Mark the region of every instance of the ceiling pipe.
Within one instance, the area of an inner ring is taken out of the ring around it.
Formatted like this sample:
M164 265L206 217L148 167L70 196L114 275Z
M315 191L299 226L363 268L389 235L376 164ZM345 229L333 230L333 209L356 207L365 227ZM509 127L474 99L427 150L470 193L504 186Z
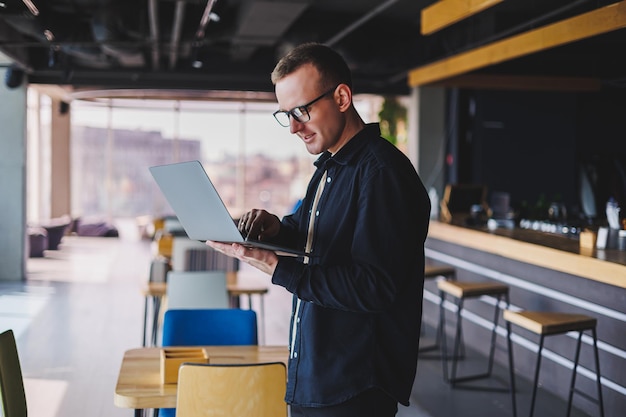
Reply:
M337 34L332 38L324 43L328 46L332 46L363 24L370 20L395 3L399 0L388 0L371 11L350 25L342 31Z
M196 40L200 40L204 38L205 34L206 27L211 19L211 13L214 6L216 0L208 0L202 17L200 21L200 24L197 30L195 36Z
M160 65L159 38L158 10L157 0L149 0L148 7L149 20L152 48L152 67L154 71L159 70Z
M197 69L201 68L203 65L200 55L199 49L201 45L201 43L205 36L205 31L209 21L213 19L213 15L212 10L216 1L217 0L207 0L206 6L202 16L192 44L192 66Z
M38 9L31 0L22 0L24 4L28 9L34 16L38 16L39 15L39 11Z
M180 38L182 29L185 10L185 1L180 1L180 0L176 2L176 6L172 31L170 46L170 69L174 69L176 65L178 58L178 49L180 45Z

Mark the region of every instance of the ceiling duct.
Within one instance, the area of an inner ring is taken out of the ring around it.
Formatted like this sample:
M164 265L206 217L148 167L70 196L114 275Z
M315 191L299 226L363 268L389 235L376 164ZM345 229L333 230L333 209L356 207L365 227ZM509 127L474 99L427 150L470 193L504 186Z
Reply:
M236 60L244 60L250 57L258 47L275 45L281 37L300 16L310 4L312 0L290 1L261 1L250 0L241 7L237 28L232 39L233 50L231 56Z
M98 43L103 53L115 59L124 67L140 67L145 65L144 57L139 47L129 45L129 41L132 41L124 30L124 23L118 14L112 12L110 8L102 9L95 13L92 19L92 32L95 42Z

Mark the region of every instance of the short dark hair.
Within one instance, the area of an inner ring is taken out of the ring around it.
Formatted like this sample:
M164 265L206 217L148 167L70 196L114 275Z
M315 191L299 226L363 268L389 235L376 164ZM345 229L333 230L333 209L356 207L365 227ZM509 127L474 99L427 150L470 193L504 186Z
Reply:
M311 64L317 69L320 74L321 89L331 88L335 85L343 83L352 88L352 77L351 72L347 64L341 55L331 48L319 43L311 42L302 44L294 48L279 60L271 74L271 80L274 85L280 80L286 76L294 72L302 66L306 64Z

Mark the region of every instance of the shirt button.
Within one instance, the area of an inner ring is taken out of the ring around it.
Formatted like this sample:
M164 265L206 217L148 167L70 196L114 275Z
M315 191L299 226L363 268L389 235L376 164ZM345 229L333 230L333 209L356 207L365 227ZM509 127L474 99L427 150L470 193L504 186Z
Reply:
M330 183L332 180L332 178L331 177L327 177L326 181L328 182L326 183Z
M298 317L296 321L298 322L296 323L300 323L300 318Z
M297 358L298 354L297 352L294 352L293 355L294 358Z
M319 211L316 211L316 216L319 216Z

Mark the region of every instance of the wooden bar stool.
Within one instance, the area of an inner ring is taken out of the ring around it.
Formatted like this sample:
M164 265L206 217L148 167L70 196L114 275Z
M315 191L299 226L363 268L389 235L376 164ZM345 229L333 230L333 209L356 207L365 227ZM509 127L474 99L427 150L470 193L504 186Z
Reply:
M435 279L441 277L447 280L456 280L456 270L454 267L446 266L440 266L426 265L425 270L424 276L425 280L428 279ZM418 349L419 352L423 352L435 350L439 349L440 346L439 341L439 333L437 329L435 337L435 342L429 345L420 345ZM439 327L439 322L436 327L438 329Z
M592 402L597 403L600 411L600 417L604 416L600 376L599 359L597 344L596 326L597 322L595 318L585 315L554 312L526 311L516 312L506 309L503 316L507 323L513 323L540 336L533 386L532 396L529 415L533 417L544 340L546 336L562 334L572 331L578 332L578 336L572 377L569 391L567 411L567 416L570 415L573 398L573 394L577 393ZM597 399L592 397L585 393L576 389L575 384L582 338L582 334L588 330L592 333L596 372ZM509 362L512 363L512 351L509 347ZM510 341L510 331L507 336Z
M497 327L500 314L500 301L505 300L508 309L509 303L509 287L503 284L486 282L465 282L441 280L437 283L441 299L440 304L440 317L439 330L441 342L441 354L443 365L444 380L452 385L473 380L490 377L492 371L496 341ZM496 297L488 361L487 372L480 373L457 377L457 367L462 340L462 316L463 304L466 299L477 298L483 296L492 296ZM456 317L456 328L452 358L452 367L450 377L448 361L447 340L445 332L445 314L444 303L447 294L455 299L457 308ZM512 383L511 389L515 389Z
M425 272L424 276L426 279L436 278L441 276L448 280L456 280L456 270L454 267L446 266L437 266L427 265L425 268Z

